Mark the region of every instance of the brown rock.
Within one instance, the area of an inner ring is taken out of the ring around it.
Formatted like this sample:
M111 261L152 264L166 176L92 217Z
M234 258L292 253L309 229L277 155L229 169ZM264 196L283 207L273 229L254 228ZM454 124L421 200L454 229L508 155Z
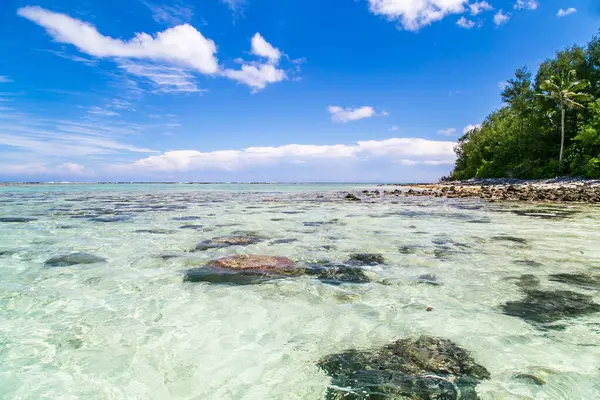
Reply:
M291 259L285 257L275 256L247 255L236 255L215 260L208 263L206 267L215 268L219 268L240 271L258 271L267 273L290 274L301 272L301 271Z

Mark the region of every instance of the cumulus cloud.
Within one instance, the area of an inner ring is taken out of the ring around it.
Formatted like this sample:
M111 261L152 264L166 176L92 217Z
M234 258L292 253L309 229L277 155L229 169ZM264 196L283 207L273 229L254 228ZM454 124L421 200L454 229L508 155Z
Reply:
M503 10L499 10L494 16L494 22L496 26L499 26L506 23L510 18L510 14L505 14L504 15Z
M390 20L398 22L405 30L415 31L434 22L438 21L451 14L459 14L465 11L465 5L469 0L369 0L370 11L374 14L383 16Z
M254 92L264 89L268 84L287 80L287 72L277 67L284 53L266 41L260 33L256 33L251 40L251 53L266 60L266 62L246 62L241 59L242 67L237 70L220 68L216 55L218 46L211 40L205 37L191 25L185 23L157 33L153 36L146 33L138 33L131 39L127 41L102 35L92 24L38 7L22 7L17 13L43 27L57 42L71 44L83 53L99 58L113 58L120 68L135 77L141 77L154 86L154 92L177 93L203 92L197 85L193 73L222 76L250 86ZM148 5L155 13L155 19L161 21L175 23L174 15L186 20L192 17L193 11L182 6L156 6ZM135 87L136 91L143 91L137 86L138 82L132 79L130 83ZM241 2L226 2L232 7L237 7ZM300 70L298 60L290 60L295 63L296 70ZM66 58L74 59L71 55Z
M470 4L469 5L470 10L472 15L478 15L483 12L486 11L493 10L493 7L486 1L477 1L477 2Z
M222 75L252 88L253 94L263 89L269 84L279 82L287 79L287 75L285 71L277 67L281 58L282 53L268 42L257 32L251 40L251 54L268 59L266 63L254 62L256 63L247 63L241 59L237 61L243 64L239 70L229 69L222 70Z
M537 0L517 0L515 4L514 5L514 9L521 10L521 9L528 10L535 10L538 8L539 4Z
M206 38L192 26L187 24L179 25L157 33L154 37L146 33L138 33L129 42L101 35L94 26L90 24L63 14L52 12L39 7L28 7L19 8L17 14L45 28L48 33L58 42L74 45L82 52L99 58L118 57L162 61L188 67L204 74L215 74L219 70L218 61L215 55L217 51L215 43L211 40Z
M564 9L560 8L557 14L558 17L564 17L573 14L577 12L577 10L578 9L570 7L572 8Z
M470 29L476 26L475 22L467 19L467 18L463 16L457 21L457 25L462 28L466 29Z
M352 162L359 162L373 159L413 165L421 164L428 165L450 165L455 161L454 142L446 141L435 141L417 138L391 138L383 140L360 141L350 145L304 145L292 144L275 147L250 147L243 150L224 150L209 152L203 152L196 150L182 150L170 151L163 154L145 158L128 165L122 165L114 168L121 170L180 171L211 170L222 170L231 171L269 165L275 163L320 163L341 160Z
M449 128L447 129L442 129L437 131L438 134L444 136L452 136L456 133L456 129L454 128Z
M242 65L240 70L226 69L223 72L223 76L230 78L251 87L254 93L263 89L269 84L284 81L287 77L285 71L281 70L270 64L259 64L258 66L245 64Z
M329 106L327 110L331 113L333 122L340 122L345 123L358 120L373 117L386 116L389 114L384 111L378 114L373 107L369 106L365 106L357 108L344 108L337 106Z
M12 80L5 76L0 75L0 83L7 83L12 82Z
M481 128L482 125L480 124L469 124L463 128L463 134L465 134L473 130L473 129L477 129Z
M252 54L262 57L267 58L270 62L275 64L278 63L281 57L281 53L278 49L274 47L263 38L260 33L256 33L253 37L251 41L251 50Z

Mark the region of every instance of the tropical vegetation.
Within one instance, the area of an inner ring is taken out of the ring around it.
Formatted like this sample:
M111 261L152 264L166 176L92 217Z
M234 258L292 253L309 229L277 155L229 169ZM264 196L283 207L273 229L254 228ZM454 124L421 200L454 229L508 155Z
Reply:
M600 179L600 36L595 36L586 46L576 45L558 52L555 57L544 61L534 75L526 66L517 69L513 78L507 81L501 94L504 106L491 113L481 125L467 132L459 139L455 149L458 159L449 178L457 180L476 178L493 178L506 177L530 179L563 176L579 176Z

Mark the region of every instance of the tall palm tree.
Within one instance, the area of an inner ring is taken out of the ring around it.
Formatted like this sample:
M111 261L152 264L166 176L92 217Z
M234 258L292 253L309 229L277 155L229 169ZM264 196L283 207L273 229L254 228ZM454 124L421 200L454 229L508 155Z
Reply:
M543 83L540 87L544 93L542 95L555 101L558 105L561 112L561 143L559 159L559 164L562 165L565 135L565 115L566 109L583 108L585 107L580 103L591 100L590 94L580 92L589 86L589 82L585 80L577 80L576 71L572 70L558 75L553 75Z

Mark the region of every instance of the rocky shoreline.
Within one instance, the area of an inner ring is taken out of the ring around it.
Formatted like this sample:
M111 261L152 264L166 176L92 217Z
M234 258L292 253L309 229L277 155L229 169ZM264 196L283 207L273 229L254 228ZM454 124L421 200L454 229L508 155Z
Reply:
M490 201L542 202L559 203L589 203L596 204L600 203L600 180L568 179L534 180L496 179L487 179L463 181L442 182L433 184L416 184L394 185L395 189L391 190L389 186L383 190L383 195L390 196L422 196L452 198L478 198ZM374 195L382 195L381 190Z

